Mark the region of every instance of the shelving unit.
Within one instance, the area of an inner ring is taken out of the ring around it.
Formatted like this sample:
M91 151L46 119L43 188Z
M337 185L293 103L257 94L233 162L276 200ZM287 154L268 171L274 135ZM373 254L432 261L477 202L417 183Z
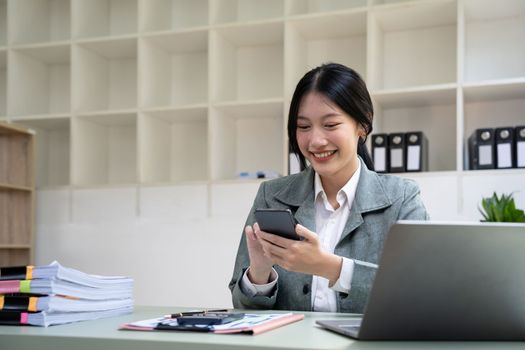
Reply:
M9 59L9 73L12 78L8 81L8 88L11 98L9 102L9 115L16 116L66 114L70 112L70 86L71 74L70 45L65 45L10 50Z
M72 184L80 186L131 184L137 182L137 113L117 113L115 114L99 114L78 116L73 119L71 132L72 136Z
M141 44L141 87L142 106L147 107L172 106L181 106L208 102L208 30L196 31L158 35L144 37Z
M135 35L138 30L138 0L71 0L72 4L72 30L73 38L77 39L86 38L113 37L131 35Z
M6 70L7 64L7 55L6 51L0 48L0 119L1 119L7 116L7 68Z
M33 260L33 198L34 194L33 163L33 133L25 129L0 122L0 266L13 265L24 265L31 264Z
M258 170L273 170L282 168L284 143L283 126L283 105L282 100L269 100L265 101L242 103L234 103L218 105L210 112L210 129L214 131L211 137L211 180L222 180L235 179L242 172L254 172Z
M73 48L74 61L73 98L73 112L85 112L132 109L137 107L137 39L133 38L123 39L83 42Z
M208 110L206 106L188 108L156 110L144 113L139 120L139 128L143 130L140 147L141 171L141 183L161 183L193 181L208 181Z
M267 0L263 2L256 0L210 0L211 14L211 23L214 25L228 23L237 23L258 21L278 18L282 18L284 13L284 2L281 0Z
M178 0L151 0L142 3L141 13L143 14L140 18L140 31L145 32L170 31L174 30L208 26L208 0L196 0L192 1Z
M238 173L245 171L270 170L284 175L288 172L286 131L287 109L297 81L308 70L324 62L336 61L355 68L366 80L375 103L374 132L423 131L429 139L430 171L425 177L446 178L467 176L465 148L467 138L475 128L486 126L511 126L522 124L525 101L525 44L521 37L525 29L525 4L518 0L425 0L23 0L0 0L0 118L38 130L37 183L40 187L75 187L185 183L238 183ZM524 170L510 170L521 175ZM32 19L35 26L25 25Z
M16 21L11 21L9 31L10 43L14 45L40 43L45 43L65 41L70 39L70 0L44 0L40 1L28 0L22 0L18 1L9 1L8 12L9 18L16 18Z
M228 26L218 28L211 32L210 47L211 60L210 64L211 72L211 102L247 101L274 98L283 98L283 77L284 73L283 66L284 60L283 39L284 27L282 21L271 21L255 24Z

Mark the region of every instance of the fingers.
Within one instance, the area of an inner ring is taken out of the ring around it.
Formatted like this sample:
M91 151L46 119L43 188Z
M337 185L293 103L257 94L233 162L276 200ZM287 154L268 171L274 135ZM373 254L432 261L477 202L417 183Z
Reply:
M255 237L254 231L252 227L252 226L249 225L245 227L244 231L248 239L252 240L253 241L257 240L256 235Z
M305 227L299 224L297 224L296 227L296 233L301 236L310 241L317 240L317 235L313 232L309 230Z
M262 240L263 240L272 244L280 247L287 248L294 242L290 240L279 236L274 234L269 233L261 230L260 229L257 223L255 223L254 226L254 232L256 236Z

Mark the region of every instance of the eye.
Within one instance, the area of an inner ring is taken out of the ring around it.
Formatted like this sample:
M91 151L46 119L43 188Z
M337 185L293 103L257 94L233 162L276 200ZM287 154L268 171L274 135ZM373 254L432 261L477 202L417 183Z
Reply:
M297 129L302 130L304 131L309 129L311 127L308 125L297 125Z
M337 127L337 126L341 124L339 123L327 123L326 125L325 123L325 128L330 129Z

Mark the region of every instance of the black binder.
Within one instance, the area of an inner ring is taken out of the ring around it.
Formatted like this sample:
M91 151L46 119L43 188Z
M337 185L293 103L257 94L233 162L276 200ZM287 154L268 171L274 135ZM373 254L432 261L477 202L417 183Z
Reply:
M514 127L505 127L501 128L495 128L495 149L496 159L496 168L500 169L511 168L515 167L516 160L515 153L515 148Z
M406 154L406 172L419 172L428 170L428 141L426 137L423 132L417 131L419 132L408 132L405 134Z
M393 173L406 171L406 166L405 162L406 158L406 153L405 140L404 133L393 133L388 135L389 159L390 162L389 167L389 172Z
M516 141L515 145L516 149L515 148L516 160L516 167L519 168L525 168L525 126L519 126L515 127L515 137Z
M372 154L374 165L374 170L379 173L385 173L389 171L389 162L388 139L388 134L373 134L371 139L372 147Z
M495 146L494 129L490 128L481 128L475 130L469 138L468 142L469 144L469 167L471 170L486 169L495 169Z

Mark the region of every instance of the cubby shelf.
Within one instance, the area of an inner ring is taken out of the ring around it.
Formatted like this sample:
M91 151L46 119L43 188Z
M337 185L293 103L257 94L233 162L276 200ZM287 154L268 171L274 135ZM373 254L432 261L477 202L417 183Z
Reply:
M27 265L33 262L33 233L34 167L33 163L34 135L33 131L4 123L0 123L0 265Z
M0 0L0 118L31 127L37 131L37 186L96 187L141 184L237 182L239 172L265 170L287 174L286 121L290 98L299 78L308 70L324 62L335 61L355 68L367 82L375 107L374 132L423 130L429 140L431 174L465 173L465 141L474 129L485 126L511 126L522 124L525 104L525 44L520 35L525 31L525 4L518 0L356 0Z

